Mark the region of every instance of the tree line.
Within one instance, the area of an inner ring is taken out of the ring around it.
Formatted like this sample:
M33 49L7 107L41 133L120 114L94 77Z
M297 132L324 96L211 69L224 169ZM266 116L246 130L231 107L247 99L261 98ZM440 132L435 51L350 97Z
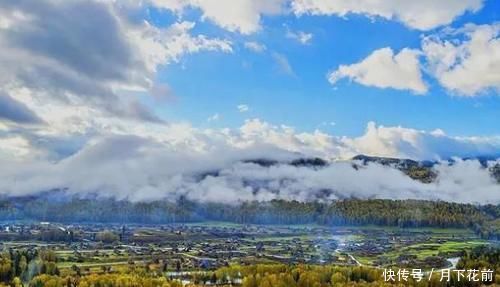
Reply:
M274 200L267 202L250 201L231 205L225 204L196 202L181 198L175 202L165 201L141 202L118 201L111 199L86 199L74 198L66 200L55 200L49 201L43 198L33 198L21 200L0 200L0 220L26 219L59 222L147 223L174 223L197 222L207 220L224 221L248 224L314 224L339 226L348 225L371 225L409 227L471 228L484 238L500 239L500 205L473 205L438 201L369 199L367 200L351 199L322 202L315 201L309 202Z
M290 265L274 264L243 266L236 265L219 269L215 271L198 274L194 273L189 279L188 287L216 286L267 287L341 287L345 286L358 287L408 286L429 287L451 287L480 286L500 284L500 276L494 274L491 281L482 281L472 282L463 278L459 279L456 273L452 272L449 279L441 280L441 276L438 272L430 274L425 273L422 278L409 276L405 279L388 280L384 274L385 270L367 267L324 266L302 265ZM141 286L176 287L184 286L180 281L171 279L165 274L152 271L148 269L132 269L127 271L111 273L95 273L84 275L68 274L64 276L42 274L35 277L31 280L28 286L33 287L50 287L54 286L67 287L77 286L82 287L94 286L99 287L137 287Z

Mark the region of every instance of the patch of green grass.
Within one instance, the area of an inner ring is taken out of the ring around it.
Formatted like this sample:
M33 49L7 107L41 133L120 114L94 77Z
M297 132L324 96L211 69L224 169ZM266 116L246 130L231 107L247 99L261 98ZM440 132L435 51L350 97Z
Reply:
M442 243L421 243L408 246L401 249L401 252L407 252L410 254L414 254L419 255L425 253L433 255L437 255L439 253L455 252L473 248L477 246L489 244L487 241L479 240L472 240L470 241L449 241Z
M382 231L399 232L422 233L426 232L427 233L432 233L433 235L440 234L460 236L464 236L468 235L472 236L475 234L471 230L463 228L442 228L430 227L408 228L402 228L395 226L386 226L368 225L363 226L350 226L332 227L333 230L360 230L375 231L379 230Z
M432 242L433 237L430 243L418 243L407 246L395 247L396 249L379 255L386 257L391 260L394 260L402 255L415 255L419 259L425 259L426 257L435 256L441 254L454 253L472 249L475 247L490 244L486 241L482 240L476 240L454 241L449 238L449 240L442 243ZM363 264L370 265L376 260L378 256L362 256L358 254L353 254L358 261Z
M356 256L355 259L359 261L361 264L366 265L372 265L373 263L373 261L377 258L362 256Z
M474 241L458 242L452 242L450 241L443 244L439 247L439 251L442 252L453 252L462 250L467 249L471 249L477 246L486 245L488 244L488 242L481 240L472 240Z

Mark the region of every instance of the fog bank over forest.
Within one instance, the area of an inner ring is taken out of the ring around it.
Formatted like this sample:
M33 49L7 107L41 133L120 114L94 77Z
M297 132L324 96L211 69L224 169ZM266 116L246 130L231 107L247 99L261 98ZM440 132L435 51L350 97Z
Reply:
M261 146L257 148L217 150L205 153L172 151L159 144L136 137L117 137L85 148L75 154L57 162L39 161L30 164L16 163L0 166L0 173L3 179L0 183L0 194L8 196L22 196L63 189L67 195L92 196L134 201L170 200L174 201L181 197L198 202L210 202L234 204L244 201L268 201L274 199L296 200L301 201L330 200L352 198L410 199L439 200L466 203L500 203L499 160L458 159L437 161L381 160L360 157L347 160L325 159L306 157L299 153L288 151L271 146Z

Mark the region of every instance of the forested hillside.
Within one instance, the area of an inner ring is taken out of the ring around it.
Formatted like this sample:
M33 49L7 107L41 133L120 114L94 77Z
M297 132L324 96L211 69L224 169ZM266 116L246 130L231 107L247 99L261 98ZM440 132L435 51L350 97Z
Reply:
M212 220L242 223L273 224L299 224L314 223L324 225L370 225L409 227L455 227L472 228L484 238L499 238L500 205L486 205L482 206L436 201L404 200L361 200L355 199L326 202L306 202L275 200L268 202L244 202L233 205L194 202L181 198L177 202L159 201L134 203L129 201L118 201L111 199L98 199L100 200L74 198L65 200L48 200L43 197L7 199L0 202L0 220L28 219L61 222L107 222L130 223L179 223Z

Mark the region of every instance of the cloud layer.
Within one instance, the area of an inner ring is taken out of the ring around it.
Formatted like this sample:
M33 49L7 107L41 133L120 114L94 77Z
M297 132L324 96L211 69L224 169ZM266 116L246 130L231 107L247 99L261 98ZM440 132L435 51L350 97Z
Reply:
M369 17L379 17L390 20L397 20L412 28L423 30L427 30L451 23L454 18L467 12L477 12L482 6L482 0L447 0L435 1L431 0L415 1L407 1L389 0L383 1L361 0L294 0L291 4L293 11L299 15L305 14L320 15L336 15L342 17L352 14L358 14L365 15Z
M436 167L439 175L437 181L431 184L424 184L412 180L397 169L371 164L356 171L348 161L337 161L360 153L374 155L435 159L452 155L463 156L491 155L500 151L500 138L455 138L447 136L441 131L427 132L399 127L383 127L370 123L365 134L357 138L336 137L317 131L313 133L299 133L290 127L272 125L254 118L236 130L223 129L219 130L197 129L185 124L174 124L153 129L142 126L113 127L107 126L83 137L80 142L69 142L63 138L56 138L41 134L25 132L0 138L1 178L0 193L11 195L24 195L57 189L84 196L88 194L134 200L173 199L183 195L195 200L232 203L243 200L267 200L275 198L302 200L343 198L352 196L364 198L404 198L435 199L466 202L497 202L500 189L487 170L476 161L458 161L455 165L441 164ZM299 157L317 157L331 160L331 165L325 168L295 167L286 164L268 167L242 162L248 159L268 159L286 162ZM78 140L76 136L68 136L73 140Z
M39 117L25 105L22 103L17 101L8 95L4 94L0 96L0 120L5 120L16 123L25 124L37 124L42 122Z
M486 169L476 161L459 161L453 165L446 163L436 165L438 177L434 183L425 184L412 180L397 169L376 164L353 168L352 163L347 161L333 162L327 167L317 168L280 164L267 167L252 163L245 163L240 160L265 156L269 159L284 161L296 158L297 154L274 148L256 145L243 149L227 146L213 149L209 152L185 152L168 145L133 136L117 136L105 138L80 150L75 154L56 163L40 161L2 165L0 171L3 180L0 184L1 195L25 195L57 189L82 196L93 195L138 201L165 199L174 200L181 196L197 201L231 203L250 200L269 200L277 198L302 201L339 199L354 197L360 198L423 199L481 203L499 203L499 186Z
M127 118L143 121L160 121L152 112L137 99L123 96L124 91L151 91L155 86L155 78L158 67L179 60L183 55L203 51L215 51L232 52L231 43L227 40L207 38L203 35L190 35L195 24L190 22L179 22L165 28L159 28L146 22L138 22L128 16L129 10L123 11L118 5L105 1L66 1L50 0L32 1L28 0L14 1L8 0L0 2L0 16L3 20L0 25L0 63L0 85L13 99L20 100L19 89L29 90L34 100L43 103L56 102L74 105L84 105L116 117ZM26 116L27 111L18 105L14 108ZM8 99L3 95L3 102Z
M202 11L202 19L211 21L217 25L232 32L238 32L244 34L248 34L256 32L261 29L261 17L264 15L274 15L282 12L284 7L285 0L151 0L152 4L157 7L171 10L181 14L185 8L196 8Z
M293 13L298 16L306 14L313 15L335 15L341 17L356 14L372 18L377 17L401 22L411 28L422 30L428 30L451 23L455 18L468 12L476 12L482 8L484 0L450 0L434 1L430 0L420 1L400 1L396 0L384 1L358 0L354 1L346 0L151 0L138 2L148 2L158 7L181 13L187 8L199 9L202 13L202 19L211 21L215 24L230 31L248 34L261 30L261 20L264 15L274 15L282 13ZM232 13L227 13L228 9Z

